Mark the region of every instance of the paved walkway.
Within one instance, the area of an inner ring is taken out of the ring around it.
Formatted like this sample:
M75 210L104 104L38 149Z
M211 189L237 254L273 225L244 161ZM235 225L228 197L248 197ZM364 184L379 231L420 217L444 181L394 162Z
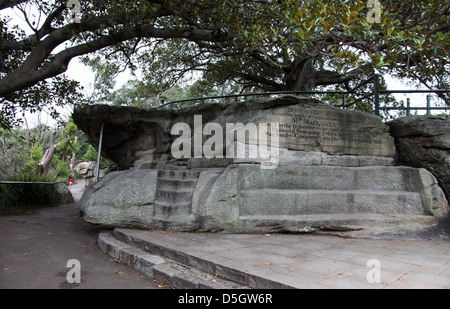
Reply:
M221 277L254 287L263 288L277 288L282 287L327 289L331 288L377 288L394 288L398 289L425 288L450 289L450 241L352 239L327 236L299 235L236 235L154 232L124 229L117 229L114 234L123 241L145 247L149 251L183 264L200 269Z
M119 263L115 262L100 251L97 245L97 238L102 229L98 227L87 223L79 216L79 209L77 204L70 204L52 208L33 210L21 215L0 216L0 289L130 289L158 289L162 287L158 282L144 278L137 272ZM72 269L66 265L71 258L79 260L81 268L81 284L69 284L66 279L67 273ZM72 187L75 199L79 199L83 190L84 182L80 182Z
M85 190L85 180L83 179L79 179L75 184L70 187L70 190L74 199L76 203L80 200Z

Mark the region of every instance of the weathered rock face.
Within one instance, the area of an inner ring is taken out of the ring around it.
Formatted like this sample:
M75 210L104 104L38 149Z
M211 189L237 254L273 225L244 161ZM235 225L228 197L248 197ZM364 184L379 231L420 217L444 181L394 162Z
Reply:
M276 169L262 170L256 164L233 164L223 170L213 169L195 169L163 171L153 170L133 170L109 173L101 182L90 186L82 197L81 206L86 221L114 227L130 227L182 231L221 231L234 233L304 232L319 230L347 230L386 231L390 229L418 227L433 224L436 217L444 215L448 210L447 202L434 177L426 170L407 167L374 166L353 168L330 166L280 166Z
M158 158L164 153L168 151L167 147L169 142L170 122L172 117L170 112L154 110L150 111L136 108L118 107L96 105L76 110L73 115L73 118L78 127L87 134L90 142L97 148L102 124L104 122L104 135L102 147L102 156L112 160L118 164L121 170L126 170L133 166L136 161L143 160L151 161Z
M85 186L87 187L92 183L95 181L96 162L90 161L86 162L82 162L75 166L74 168L74 172L86 179L85 180ZM109 171L110 170L106 169L104 170L100 170L99 173L99 179L101 180Z
M273 109L270 113L256 119L256 122L275 123L279 123L280 137L280 147L293 150L302 151L317 151L334 154L355 155L362 155L391 157L395 155L395 148L392 142L392 138L389 134L389 128L382 123L379 118L365 113L355 112L350 112L340 109L334 108L328 105L306 102L305 103L287 107Z
M438 180L448 199L450 199L450 120L443 117L433 116L415 116L411 117L402 118L386 123L390 126L392 135L395 139L398 153L398 161L403 164L415 167L425 168L433 174Z
M429 225L448 211L447 201L434 176L425 169L395 166L395 144L388 127L378 118L368 114L337 109L317 101L302 97L288 96L274 99L263 99L233 104L211 104L178 111L144 110L120 107L94 106L76 111L73 116L75 123L87 133L94 146L98 141L99 128L104 124L103 155L118 163L122 171L110 173L101 182L89 186L81 200L81 208L87 221L115 227L131 227L183 231L267 232L301 232L325 229L338 230L372 229L385 231L392 228ZM253 135L228 135L228 130L219 133L219 139L225 139L222 148L216 145L217 154L226 154L229 144L246 146L246 154L250 154L263 140L272 150L276 149L276 165L266 166L261 158L248 155L244 157L195 157L197 146L209 145L214 135L206 128L218 130L240 122L250 130L251 124L258 128ZM177 159L173 152L173 144L181 136L172 134L172 126L183 122L189 131L185 138L194 141L186 148L193 157ZM265 124L278 124L269 132ZM271 143L278 138L278 143Z
M194 115L201 115L202 124L216 123L226 129L226 124L249 123L279 123L279 148L296 151L312 151L336 155L362 155L387 158L395 156L395 145L387 127L377 117L364 113L341 110L315 100L303 97L287 96L273 99L263 99L231 104L213 104L181 110L176 112L155 109L147 110L135 108L104 106L93 106L76 110L72 116L78 127L86 133L92 145L98 145L101 124L104 124L102 155L117 163L122 170L145 165L154 167L171 157L171 146L177 137L170 133L175 123L187 123L192 129L194 135ZM222 160L212 164L227 165L232 162ZM203 142L208 138L203 135Z
M56 188L60 196L60 201L59 199L58 203L63 204L69 204L74 203L74 199L71 192L65 184L58 184L57 183Z

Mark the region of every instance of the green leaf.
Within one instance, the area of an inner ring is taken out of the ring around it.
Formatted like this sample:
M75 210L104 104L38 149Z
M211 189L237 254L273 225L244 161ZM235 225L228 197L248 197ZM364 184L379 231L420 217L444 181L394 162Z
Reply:
M299 28L297 30L297 34L300 39L304 40L305 38L305 34L303 30Z
M394 29L394 27L390 27L392 28L387 29L387 35L390 36L391 36Z

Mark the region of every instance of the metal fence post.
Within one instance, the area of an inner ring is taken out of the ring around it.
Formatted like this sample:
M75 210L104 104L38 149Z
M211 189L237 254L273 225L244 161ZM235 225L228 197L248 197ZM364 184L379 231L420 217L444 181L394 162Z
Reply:
M374 101L375 107L375 115L379 116L380 114L380 110L379 93L379 76L380 75L376 74L374 76L374 91L375 103Z
M407 116L411 116L411 107L410 98L407 98Z
M427 106L426 113L427 115L431 115L431 108L430 110L431 104L431 95L427 95Z
M97 183L99 178L100 164L102 147L103 133L104 125L102 122L101 129L99 139L98 153L97 158L97 163L95 175L95 183Z

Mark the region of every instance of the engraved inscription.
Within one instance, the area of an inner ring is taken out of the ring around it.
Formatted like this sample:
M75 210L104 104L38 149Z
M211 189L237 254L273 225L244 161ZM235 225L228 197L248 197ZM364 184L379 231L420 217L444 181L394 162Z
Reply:
M320 106L319 108L310 106L301 106L297 105L278 109L271 112L271 115L264 117L264 121L275 122L279 123L279 130L280 146L295 150L318 151L322 151L331 153L348 154L372 155L379 156L393 156L395 150L392 139L385 129L385 125L377 118L367 114L336 109L328 106Z

